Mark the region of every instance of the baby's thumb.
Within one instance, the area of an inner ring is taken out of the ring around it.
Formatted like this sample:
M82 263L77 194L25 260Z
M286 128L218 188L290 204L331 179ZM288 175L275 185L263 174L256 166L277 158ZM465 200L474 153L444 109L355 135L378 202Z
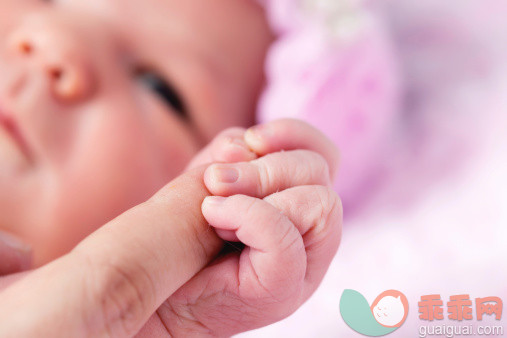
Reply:
M0 231L0 276L2 276L19 272L29 269L31 265L32 255L31 247L12 235L2 231Z

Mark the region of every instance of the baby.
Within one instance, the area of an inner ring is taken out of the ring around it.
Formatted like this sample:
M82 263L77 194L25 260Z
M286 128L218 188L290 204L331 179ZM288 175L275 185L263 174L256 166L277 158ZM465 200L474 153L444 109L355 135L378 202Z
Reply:
M167 182L182 172L193 156L219 132L231 126L247 127L253 125L256 102L263 80L262 70L265 52L272 38L262 11L255 2L247 0L184 1L162 0L138 1L132 0L84 1L0 0L0 71L1 151L0 174L0 202L1 228L26 240L33 248L36 267L70 250L85 236L118 214L150 197ZM21 147L20 153L5 135L9 129Z
M263 81L264 55L273 38L261 8L252 0L146 0L100 0L82 1L0 0L0 182L0 229L24 240L33 248L35 268L70 251L85 237L124 211L145 201L164 185L186 169L191 169L176 183L165 188L154 200L164 200L165 194L191 195L195 190L180 183L204 185L215 197L205 198L201 213L222 239L241 242L247 246L243 251L221 256L181 288L158 311L160 322L149 321L144 330L168 325L178 333L201 331L208 334L227 335L268 324L289 315L307 299L319 284L337 248L340 236L341 206L330 185L338 162L334 145L312 127L293 120L281 120L252 129L226 129L232 126L248 127L253 124L255 107ZM193 242L180 238L188 250L205 249L201 256L215 254L221 244L209 237L209 243ZM200 217L201 210L190 210L182 216L189 224ZM211 162L226 162L230 164L214 164L206 169L200 166ZM201 192L194 197L199 206L204 196ZM78 252L90 242L86 240L72 252Z

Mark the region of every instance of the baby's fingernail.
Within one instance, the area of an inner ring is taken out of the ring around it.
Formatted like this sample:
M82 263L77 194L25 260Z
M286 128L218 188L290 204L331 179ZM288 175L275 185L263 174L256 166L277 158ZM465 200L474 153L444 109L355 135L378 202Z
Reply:
M203 204L205 204L212 207L215 206L217 206L223 203L226 199L225 197L217 196L209 196L204 199Z
M234 138L232 137L227 140L229 144L230 144L243 147L243 148L247 148L246 142L243 139L239 138Z
M245 133L244 139L249 146L261 146L264 140L272 135L272 131L269 125L264 124L266 125L259 125L249 128Z
M217 166L213 168L213 175L217 181L221 182L222 183L227 183L229 184L237 182L239 178L239 172L236 168L227 166L228 167L222 166Z
M250 151L250 150L246 142L243 138L231 138L227 140L226 147L227 145L226 151L236 151L239 149L241 149L241 151Z

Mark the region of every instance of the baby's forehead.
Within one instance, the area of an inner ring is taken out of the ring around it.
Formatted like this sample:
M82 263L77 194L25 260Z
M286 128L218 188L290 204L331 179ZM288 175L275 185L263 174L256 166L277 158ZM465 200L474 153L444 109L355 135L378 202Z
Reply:
M143 27L147 28L154 27L158 27L163 30L166 25L170 25L171 13L178 12L177 4L171 0L102 0L90 0L86 1L76 0L65 0L69 7L74 7L89 13L100 17L105 21L111 24L120 25L133 30Z
M55 0L54 6L65 10L69 10L82 13L84 17L89 15L100 18L104 22L113 27L121 26L125 32L132 32L147 29L149 30L154 29L159 30L159 33L166 31L167 27L174 26L175 20L178 16L188 16L188 10L199 10L194 6L181 6L187 1L161 0L89 0L85 1L79 0ZM190 0L191 3L196 1Z
M116 37L125 40L136 47L161 49L169 48L173 51L183 46L188 47L197 46L208 43L213 43L214 29L205 29L214 23L205 12L204 6L198 3L208 3L208 1L190 0L181 1L169 0L63 0L70 6L99 18L105 23L105 27L113 30Z

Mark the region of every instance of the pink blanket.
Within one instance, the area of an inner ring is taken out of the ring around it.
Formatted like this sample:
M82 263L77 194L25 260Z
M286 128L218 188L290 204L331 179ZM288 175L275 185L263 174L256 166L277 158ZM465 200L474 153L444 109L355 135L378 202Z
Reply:
M268 85L260 103L258 118L260 122L283 117L302 118L320 129L339 145L342 161L336 186L346 206L351 206L367 192L375 179L378 162L383 158L387 139L398 113L399 76L393 48L382 24L372 15L350 1L309 1L278 0L265 2L273 28L279 37L269 53L266 70Z
M300 117L320 127L342 148L342 171L337 187L345 201L346 218L341 248L319 290L297 313L282 322L241 336L248 337L358 337L343 321L340 315L339 298L344 289L358 290L370 303L385 289L398 289L408 297L409 311L406 323L390 337L417 337L423 325L499 325L507 335L507 313L498 322L488 317L479 323L474 308L473 320L464 322L450 321L444 305L444 321L429 322L419 319L418 304L422 295L439 294L446 305L452 295L469 294L471 298L497 296L507 302L507 28L505 1L472 0L389 0L368 2L361 8L345 6L346 1L313 1L326 10L297 7L312 1L275 0L266 2L275 28L281 37L271 51L267 67L269 83L261 103L259 117L261 121L284 116Z

